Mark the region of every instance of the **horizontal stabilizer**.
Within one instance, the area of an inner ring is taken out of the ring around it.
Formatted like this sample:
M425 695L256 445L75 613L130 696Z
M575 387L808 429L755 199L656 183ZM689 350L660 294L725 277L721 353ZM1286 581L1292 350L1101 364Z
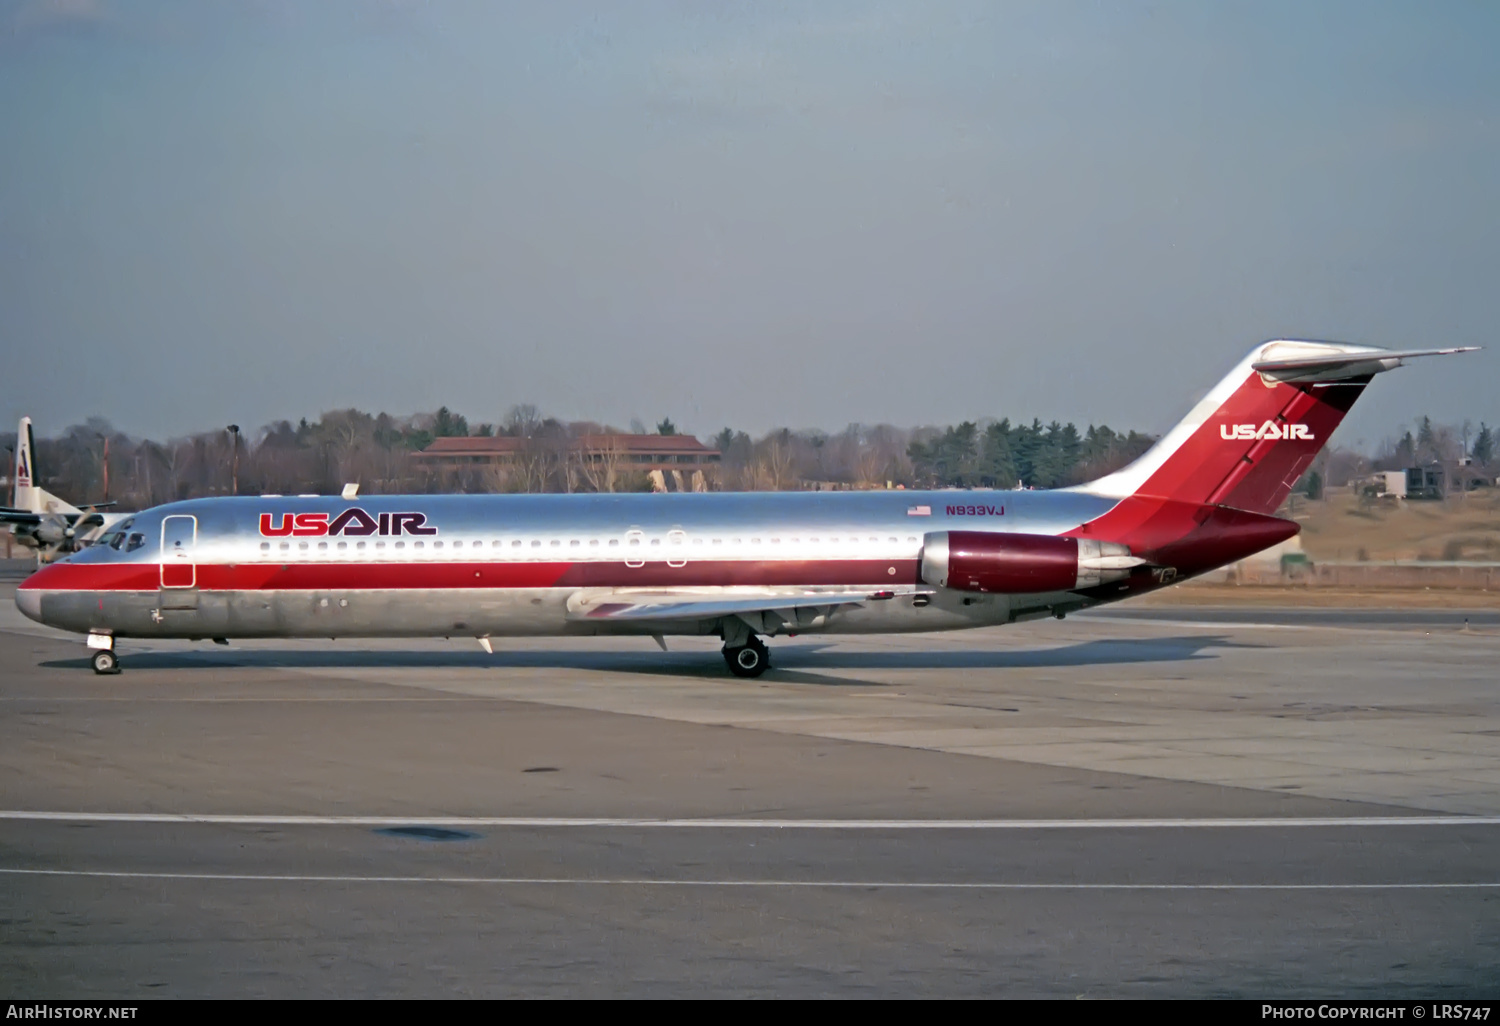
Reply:
M1334 381L1366 377L1403 366L1403 360L1421 357L1447 355L1475 351L1480 347L1458 347L1431 349L1386 350L1370 347L1345 346L1336 351L1330 351L1330 347L1292 342L1273 344L1265 354L1268 358L1253 363L1252 368L1266 378L1275 381L1298 382Z

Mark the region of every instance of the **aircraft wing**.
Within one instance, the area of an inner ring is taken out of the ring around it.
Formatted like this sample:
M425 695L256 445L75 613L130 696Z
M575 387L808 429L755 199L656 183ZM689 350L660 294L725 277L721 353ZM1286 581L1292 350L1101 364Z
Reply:
M790 591L769 588L710 591L705 589L613 590L577 593L568 600L568 618L572 620L646 621L705 620L731 616L761 617L766 614L779 617L781 622L794 624L826 614L836 607L861 604L875 597L889 598L892 593L873 590L829 592Z
M40 524L41 515L30 511L8 507L0 507L0 523L8 523L32 525Z

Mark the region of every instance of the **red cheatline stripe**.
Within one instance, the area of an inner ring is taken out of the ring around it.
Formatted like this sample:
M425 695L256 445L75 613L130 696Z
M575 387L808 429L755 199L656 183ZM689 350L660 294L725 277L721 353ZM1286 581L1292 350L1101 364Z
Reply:
M678 567L651 561L640 567L627 567L622 562L303 563L199 564L196 568L196 586L206 591L289 590L516 589L558 587L844 586L918 584L919 566L915 559L894 560L746 561L702 561ZM160 583L160 566L154 563L122 564L57 563L43 569L21 584L24 589L70 591L156 591ZM186 566L173 566L174 572L185 574Z

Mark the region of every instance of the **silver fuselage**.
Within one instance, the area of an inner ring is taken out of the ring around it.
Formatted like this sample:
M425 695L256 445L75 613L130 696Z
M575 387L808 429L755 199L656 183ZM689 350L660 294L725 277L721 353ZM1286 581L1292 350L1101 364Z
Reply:
M920 577L923 535L944 529L1058 535L1106 513L1118 500L1078 492L996 491L416 496L215 498L175 503L135 514L95 545L39 572L19 589L17 602L29 617L69 630L132 637L370 637L721 633L720 616L642 622L579 618L579 602L660 591L714 598L781 595L868 594L868 601L846 602L820 616L768 623L763 632L818 631L851 633L949 630L1066 612L1098 601L1079 594L976 595L929 586Z

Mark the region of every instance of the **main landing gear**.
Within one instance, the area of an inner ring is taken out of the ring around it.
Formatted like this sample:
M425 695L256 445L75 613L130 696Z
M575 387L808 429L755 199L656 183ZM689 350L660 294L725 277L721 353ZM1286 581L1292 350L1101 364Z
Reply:
M747 642L742 645L726 645L722 651L729 670L736 676L744 678L753 678L761 676L769 667L769 652L765 644L756 635L750 635Z

